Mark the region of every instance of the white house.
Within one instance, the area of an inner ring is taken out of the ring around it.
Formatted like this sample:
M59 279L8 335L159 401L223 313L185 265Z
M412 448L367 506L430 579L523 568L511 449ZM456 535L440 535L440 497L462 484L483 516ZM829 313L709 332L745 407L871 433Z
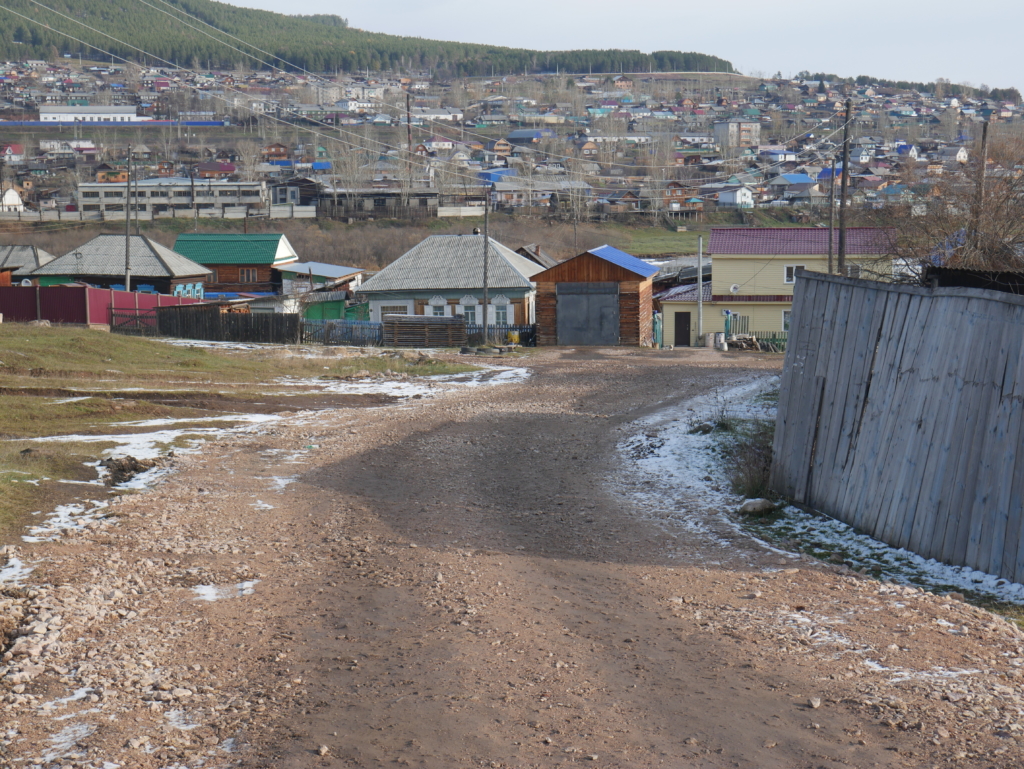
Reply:
M740 208L753 208L753 192L749 187L743 186L739 186L721 190L718 194L718 204L722 206Z
M0 212L24 212L25 208L21 198L18 192L12 188L5 191L0 199Z
M72 106L60 105L58 106L39 106L40 122L64 122L109 123L113 122L126 123L135 123L152 121L151 116L138 116L136 106Z

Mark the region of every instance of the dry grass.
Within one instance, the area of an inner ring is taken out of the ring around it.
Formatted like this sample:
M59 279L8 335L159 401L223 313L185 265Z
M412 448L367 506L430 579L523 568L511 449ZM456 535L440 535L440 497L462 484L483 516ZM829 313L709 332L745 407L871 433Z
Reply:
M82 486L54 483L59 480L83 481L96 479L96 471L83 463L94 460L104 449L112 447L114 443L79 443L67 442L43 444L29 441L2 441L0 445L0 542L5 541L4 533L25 522L32 511L51 510L58 505L78 499ZM22 450L31 449L29 454L23 455Z
M17 324L0 324L0 517L0 542L9 537L31 512L77 500L86 487L56 483L59 479L92 480L96 472L82 463L96 460L116 443L31 442L28 438L67 435L102 435L131 433L153 429L122 424L154 418L196 419L195 425L209 426L202 418L252 410L251 403L266 400L268 386L275 391L287 389L276 380L291 378L345 377L364 371L372 374L392 372L419 376L460 373L476 370L475 366L367 355L360 351L321 349L316 357L304 357L294 349L279 347L245 351L220 351L199 347L181 347L154 340L126 337L71 327L40 328ZM186 445L202 435L183 435L167 448ZM177 429L188 429L190 421L177 422ZM29 448L34 451L24 457L20 451Z

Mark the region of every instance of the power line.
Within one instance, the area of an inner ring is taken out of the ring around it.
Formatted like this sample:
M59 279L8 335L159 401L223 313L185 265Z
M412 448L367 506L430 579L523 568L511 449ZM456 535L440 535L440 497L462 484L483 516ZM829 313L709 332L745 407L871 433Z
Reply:
M197 75L196 71L178 65L143 49L123 41L86 23L66 15L36 0L30 0L33 4L67 20L86 28L115 42L176 70ZM132 63L127 58L105 50L41 21L17 12L0 4L0 9L6 10L14 15L61 35L128 64ZM378 145L382 148L385 155L392 149L390 144L364 136L315 120L310 120L314 124L321 125L348 136L353 136L362 141ZM485 186L477 176L454 171L453 177L470 181L476 186ZM336 141L335 137L307 128L306 132L330 141ZM400 163L404 162L411 170L413 166L411 157L405 159L388 155L389 159ZM299 128L293 124L274 116L263 115L269 119L290 127ZM354 142L349 143L367 152L378 152L382 151ZM717 179L726 179L730 177L713 177L696 180L702 183L712 183ZM235 88L225 87L226 90L248 97L247 93ZM695 194L693 197L704 198L713 197L716 193ZM215 94L206 94L227 103L226 97ZM824 141L840 132L838 130L820 140ZM790 161L781 161L768 168L779 166ZM287 110L293 115L301 117L295 110ZM576 159L570 156L559 157ZM628 169L634 166L621 166ZM237 51L246 55L244 51Z

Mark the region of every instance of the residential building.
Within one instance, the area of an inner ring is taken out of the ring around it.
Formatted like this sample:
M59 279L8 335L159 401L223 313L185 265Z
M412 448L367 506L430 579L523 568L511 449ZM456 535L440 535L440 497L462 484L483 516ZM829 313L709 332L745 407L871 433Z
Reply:
M173 211L189 211L193 209L223 213L230 208L237 210L265 208L268 202L266 182L235 182L207 179L199 180L180 177L159 177L131 182L129 191L126 176L115 183L79 183L77 194L78 203L82 211L101 211L110 212L123 211L129 197L141 212L151 211L156 214Z
M208 291L219 294L256 293L274 293L281 288L281 267L298 262L298 256L284 234L235 234L227 233L207 234L187 233L178 236L175 242L175 250L211 271Z
M152 116L141 116L137 114L137 106L71 106L39 106L40 121L44 122L83 123L98 123L123 122L132 123L147 122L152 120Z
M6 245L0 247L0 286L9 286L27 277L27 273L53 260L54 256L44 250L32 245Z
M42 285L55 285L70 282L85 282L102 288L125 289L126 272L131 272L131 290L200 298L204 297L204 286L211 273L206 268L144 236L136 235L129 236L128 257L126 265L125 236L112 234L98 236L72 251L41 265L29 273L28 277Z
M788 332L794 286L800 269L818 272L828 272L828 228L795 227L791 228L712 228L707 253L714 261L712 280L704 284L703 333L725 332L728 317L731 332ZM882 228L848 228L847 233L847 274L852 277L892 278L892 262L888 254L892 233ZM665 344L680 346L696 344L697 285L686 285L671 288L656 295L665 311ZM833 232L833 246L838 243L838 230Z
M728 120L715 122L713 128L715 142L724 149L755 148L761 143L760 121L736 117Z
M482 235L437 235L428 237L361 285L357 294L370 302L370 320L379 321L387 314L451 316L463 315L469 323L483 323L484 240ZM535 318L535 288L530 278L543 270L542 266L518 254L492 239L488 239L488 322L498 324L532 324Z

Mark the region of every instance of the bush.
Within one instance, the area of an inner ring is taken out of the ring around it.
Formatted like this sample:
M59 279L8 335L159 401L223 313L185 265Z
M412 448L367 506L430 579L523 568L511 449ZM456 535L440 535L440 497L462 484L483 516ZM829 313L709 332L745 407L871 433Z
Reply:
M736 437L727 451L728 477L734 492L749 498L756 498L768 496L770 492L769 479L772 461L772 449L775 427L774 422L765 420L755 420L743 423L736 428Z

